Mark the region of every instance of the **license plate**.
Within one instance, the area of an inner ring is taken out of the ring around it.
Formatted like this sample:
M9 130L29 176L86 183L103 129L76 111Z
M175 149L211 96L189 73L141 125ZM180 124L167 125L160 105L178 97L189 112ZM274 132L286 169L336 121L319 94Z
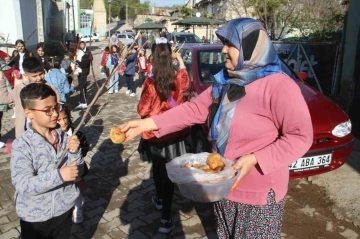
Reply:
M313 156L308 157L304 157L299 159L290 165L289 166L289 170L293 172L305 171L310 170L316 169L329 166L331 163L332 158L332 154L327 154L323 155Z

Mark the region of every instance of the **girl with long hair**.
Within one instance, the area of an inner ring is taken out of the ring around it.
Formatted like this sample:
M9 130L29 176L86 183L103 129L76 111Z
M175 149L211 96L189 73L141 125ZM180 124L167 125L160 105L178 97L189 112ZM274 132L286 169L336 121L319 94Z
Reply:
M138 68L139 79L140 83L139 85L141 88L144 82L146 69L146 65L147 61L144 49L140 49L137 62Z
M36 57L41 61L46 72L48 72L51 68L50 61L49 63L49 58L45 53L45 43L43 42L41 42L37 44L36 49L36 53L33 55Z
M81 223L83 220L82 206L84 201L82 194L86 188L86 183L84 179L88 172L88 166L84 161L84 169L83 173L80 178L76 180L75 184L79 187L80 191L79 197L76 199L74 207L73 216L73 223ZM71 111L67 105L63 105L58 117L58 124L63 132L64 132L69 136L73 136L74 128L71 115ZM76 135L80 142L80 148L82 156L85 157L89 149L90 145L86 139L85 134L80 131L78 131Z
M112 44L110 53L108 56L106 65L109 70L109 74L111 74L113 70L117 65L119 61L120 55L119 57L118 50L119 52L118 46ZM108 89L108 93L110 94L117 93L119 89L118 78L119 78L119 74L116 72L111 78L109 82Z
M180 67L178 71L173 65L172 53L170 45L167 42L166 38L161 38L153 48L153 64L152 73L148 75L145 80L141 97L137 109L140 116L145 118L161 114L183 103L183 96L189 85L189 77L186 70L181 56L175 55ZM185 138L188 134L188 130L184 130L159 138L155 137L154 132L150 131L142 133L143 149L148 159L153 162L153 177L157 195L152 197L152 201L158 210L162 209L162 213L161 224L159 228L159 232L166 233L170 232L174 227L171 217L171 207L174 189L174 185L170 180L167 175L165 164L174 158L187 152L185 142Z

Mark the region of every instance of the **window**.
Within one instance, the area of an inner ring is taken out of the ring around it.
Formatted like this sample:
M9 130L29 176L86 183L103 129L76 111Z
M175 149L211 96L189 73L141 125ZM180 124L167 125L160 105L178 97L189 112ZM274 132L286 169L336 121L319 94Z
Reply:
M225 67L225 60L226 62L225 56L221 53L221 49L217 50L211 50L199 51L197 54L198 67L198 71L200 82L204 84L213 83L214 79L214 75L215 75Z
M202 43L202 41L197 35L193 34L173 34L175 35L171 36L171 40L178 43L184 43L182 42L189 43Z
M126 38L126 35L120 34L119 33L118 38Z
M91 23L92 17L90 14L89 14L84 13L80 14L80 28L89 28L91 27Z
M190 77L191 73L191 61L192 59L191 54L191 50L187 49L180 49L180 52L179 52L182 57L183 60L187 71Z

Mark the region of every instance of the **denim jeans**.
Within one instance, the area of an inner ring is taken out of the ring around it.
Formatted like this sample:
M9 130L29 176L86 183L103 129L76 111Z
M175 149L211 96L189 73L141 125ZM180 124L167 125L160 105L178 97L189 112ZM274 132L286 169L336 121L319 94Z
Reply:
M126 85L129 91L130 89L131 93L135 93L134 82L134 75L126 75L128 74L125 75L126 79Z
M118 91L119 87L119 81L118 83L119 75L116 71L115 73L111 78L109 81L108 89L110 93L111 92ZM110 69L110 73L112 70L113 69Z

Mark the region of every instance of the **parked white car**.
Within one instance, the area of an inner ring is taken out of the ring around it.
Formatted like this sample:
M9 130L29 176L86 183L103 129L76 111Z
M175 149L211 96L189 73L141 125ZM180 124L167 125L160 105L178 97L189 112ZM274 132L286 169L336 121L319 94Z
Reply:
M81 41L88 42L90 42L90 38L91 36L91 41L94 42L98 42L99 40L99 38L96 33L91 34L93 35L85 35L81 37Z
M134 36L132 34L128 33L119 33L121 34L117 34L118 39L123 43L121 44L127 45L131 44L133 42Z

